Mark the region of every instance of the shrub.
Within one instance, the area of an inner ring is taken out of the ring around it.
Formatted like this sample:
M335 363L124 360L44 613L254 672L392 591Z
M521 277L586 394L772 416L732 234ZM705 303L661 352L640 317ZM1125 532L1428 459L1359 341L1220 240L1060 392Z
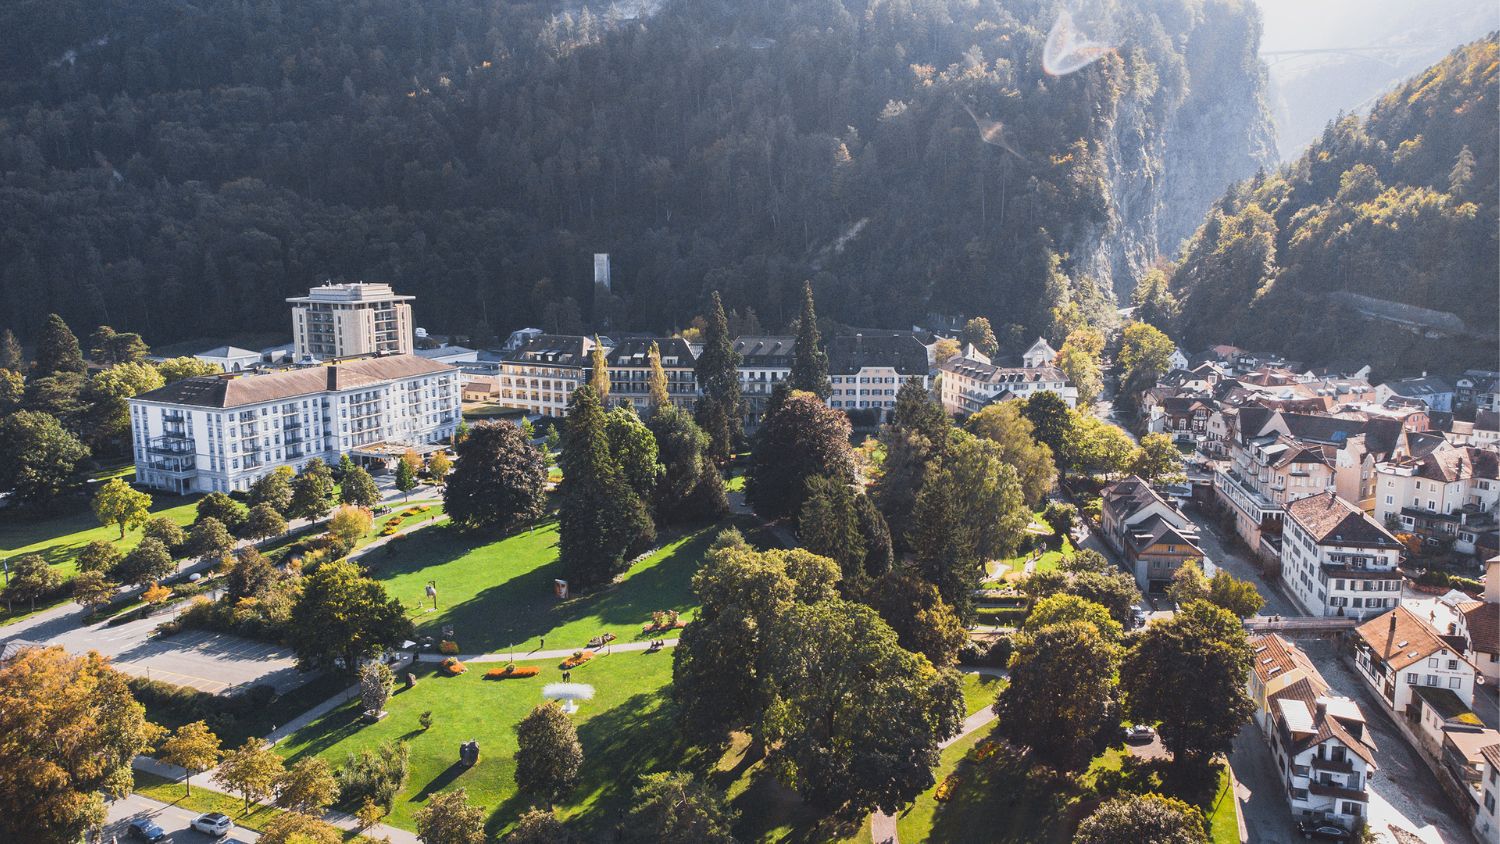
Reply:
M455 641L445 640L440 643L439 649L440 653L450 656L455 656L459 654L459 648Z
M954 793L962 783L962 778L957 773L948 775L938 786L934 796L937 801L942 802L946 802L954 796Z
M441 667L444 672L451 676L461 675L467 671L467 667L455 657L450 657L442 661Z
M432 711L428 710L422 712L419 716L419 724L422 730L428 730L432 725L434 720Z
M540 674L540 668L536 666L516 666L512 663L500 668L489 669L485 675L485 679L507 679L532 677Z
M340 803L347 805L355 805L369 801L388 810L399 792L405 787L409 773L409 752L407 743L387 741L373 749L362 750L358 755L350 753L337 775Z
M1013 647L1012 637L1003 634L995 637L988 643L981 641L971 641L962 648L959 654L960 663L973 666L1005 667L1008 663Z
M583 650L574 653L572 656L564 660L559 666L562 670L570 670L587 662L594 657L593 651L587 650Z

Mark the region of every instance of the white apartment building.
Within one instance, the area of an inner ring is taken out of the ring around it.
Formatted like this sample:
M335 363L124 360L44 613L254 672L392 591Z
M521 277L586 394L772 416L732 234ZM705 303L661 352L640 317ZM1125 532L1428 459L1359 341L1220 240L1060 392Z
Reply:
M697 401L696 358L689 344L681 338L632 338L620 340L608 353L606 361L610 382L608 402L611 406L629 402L643 415L650 403L649 382L650 375L649 350L653 343L657 345L665 378L669 398L674 405L689 411L694 410Z
M995 402L1013 399L1026 399L1042 391L1050 391L1056 394L1071 408L1077 404L1077 390L1067 379L1064 373L1052 364L1057 353L1040 337L1022 356L1022 367L997 366L987 357L970 348L961 355L944 362L938 366L941 377L941 397L945 410L951 414L972 414Z
M1477 839L1482 842L1494 840L1500 831L1500 820L1497 820L1497 800L1500 800L1500 742L1481 748L1482 763L1476 797L1478 807L1472 827Z
M832 390L828 402L830 407L847 411L869 409L879 411L882 421L885 414L894 409L896 395L902 383L912 377L920 378L925 388L929 382L928 348L908 332L863 332L833 337L828 344L828 365Z
M521 409L529 414L551 417L565 416L568 401L574 390L588 379L594 342L593 338L574 335L557 335L541 334L533 337L499 363L496 403L504 407Z
M246 490L254 480L284 465L298 469L314 456L335 463L342 454L382 461L410 446L420 452L452 436L460 420L459 372L451 367L409 355L357 359L330 365L256 375L187 378L129 399L133 451L138 484L178 493Z
M344 284L326 284L310 289L307 296L287 298L292 305L294 352L297 362L309 358L323 360L380 354L411 354L414 347L412 314L409 302L416 297L395 294L389 284L357 282Z
M1396 571L1402 547L1398 540L1365 513L1330 491L1319 495L1300 498L1287 505L1281 548L1281 577L1305 611L1316 616L1341 616L1363 619L1393 608L1401 601L1401 575Z
M1454 550L1463 553L1475 553L1480 535L1497 530L1496 513L1500 498L1500 452L1493 447L1459 446L1442 443L1423 455L1411 455L1376 465L1375 516L1383 523L1397 522L1406 530L1419 534L1431 544L1452 543Z
M734 340L733 351L741 357L738 372L742 397L745 409L745 424L751 427L758 426L775 385L787 379L795 356L796 338L790 335L745 335Z

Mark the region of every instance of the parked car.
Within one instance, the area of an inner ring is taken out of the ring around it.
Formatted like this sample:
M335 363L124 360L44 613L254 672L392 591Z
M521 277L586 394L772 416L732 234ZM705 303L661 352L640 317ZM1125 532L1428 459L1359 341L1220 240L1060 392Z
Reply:
M1327 821L1303 821L1298 823L1298 830L1304 839L1330 841L1351 841L1351 833L1340 826Z
M1127 743L1148 743L1155 737L1156 731L1151 726L1138 724L1124 728L1124 738Z
M127 834L130 838L150 844L171 844L172 839L156 822L148 818L139 818L131 821L127 829Z
M196 830L217 837L221 837L227 835L233 825L230 817L221 813L213 812L198 816L191 823L191 827Z

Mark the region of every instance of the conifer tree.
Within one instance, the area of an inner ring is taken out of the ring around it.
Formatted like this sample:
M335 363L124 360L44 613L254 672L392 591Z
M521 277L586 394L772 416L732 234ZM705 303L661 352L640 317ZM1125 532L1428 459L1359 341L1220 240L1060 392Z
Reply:
M650 346L648 352L649 375L648 380L648 406L653 414L657 411L671 403L667 385L667 380L661 361L660 348L654 340Z
M5 329L0 335L0 368L19 373L24 373L26 364L20 343L15 336L9 329Z
M32 378L40 378L63 372L83 373L86 369L79 342L64 320L56 314L50 314L47 319L36 352L36 358L32 374Z
M559 555L568 581L577 589L604 584L625 568L629 553L654 540L655 530L647 510L611 454L605 414L594 387L586 385L573 392L564 429L561 463L563 478L558 487L559 504Z
M743 407L738 372L740 357L734 350L719 292L712 293L712 305L704 332L704 348L696 362L696 376L702 395L697 406L696 421L710 436L710 453L717 461L726 461L733 455L736 445L743 439Z
M828 358L822 347L815 309L811 281L805 283L803 305L798 327L794 361L789 378L790 389L810 392L825 402L831 394L831 385L828 374Z

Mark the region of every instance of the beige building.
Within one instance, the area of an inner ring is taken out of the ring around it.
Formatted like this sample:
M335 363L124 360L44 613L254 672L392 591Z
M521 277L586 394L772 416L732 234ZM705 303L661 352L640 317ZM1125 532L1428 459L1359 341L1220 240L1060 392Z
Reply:
M992 403L1013 399L1027 399L1040 392L1050 391L1058 395L1069 408L1076 407L1078 390L1052 362L1057 353L1040 338L1022 356L1022 367L996 366L988 357L969 346L963 354L941 363L938 368L941 378L941 399L947 413L965 415L975 413Z
M382 354L411 354L413 350L413 327L410 302L415 297L395 294L389 284L357 282L342 284L325 284L311 289L307 296L288 298L292 305L294 350L295 359L301 361L308 357L322 360Z
M590 356L594 348L594 338L575 335L558 335L542 334L533 337L517 350L508 354L499 367L496 403L504 407L520 409L530 414L552 417L564 417L569 398L579 385L587 381L591 363Z

